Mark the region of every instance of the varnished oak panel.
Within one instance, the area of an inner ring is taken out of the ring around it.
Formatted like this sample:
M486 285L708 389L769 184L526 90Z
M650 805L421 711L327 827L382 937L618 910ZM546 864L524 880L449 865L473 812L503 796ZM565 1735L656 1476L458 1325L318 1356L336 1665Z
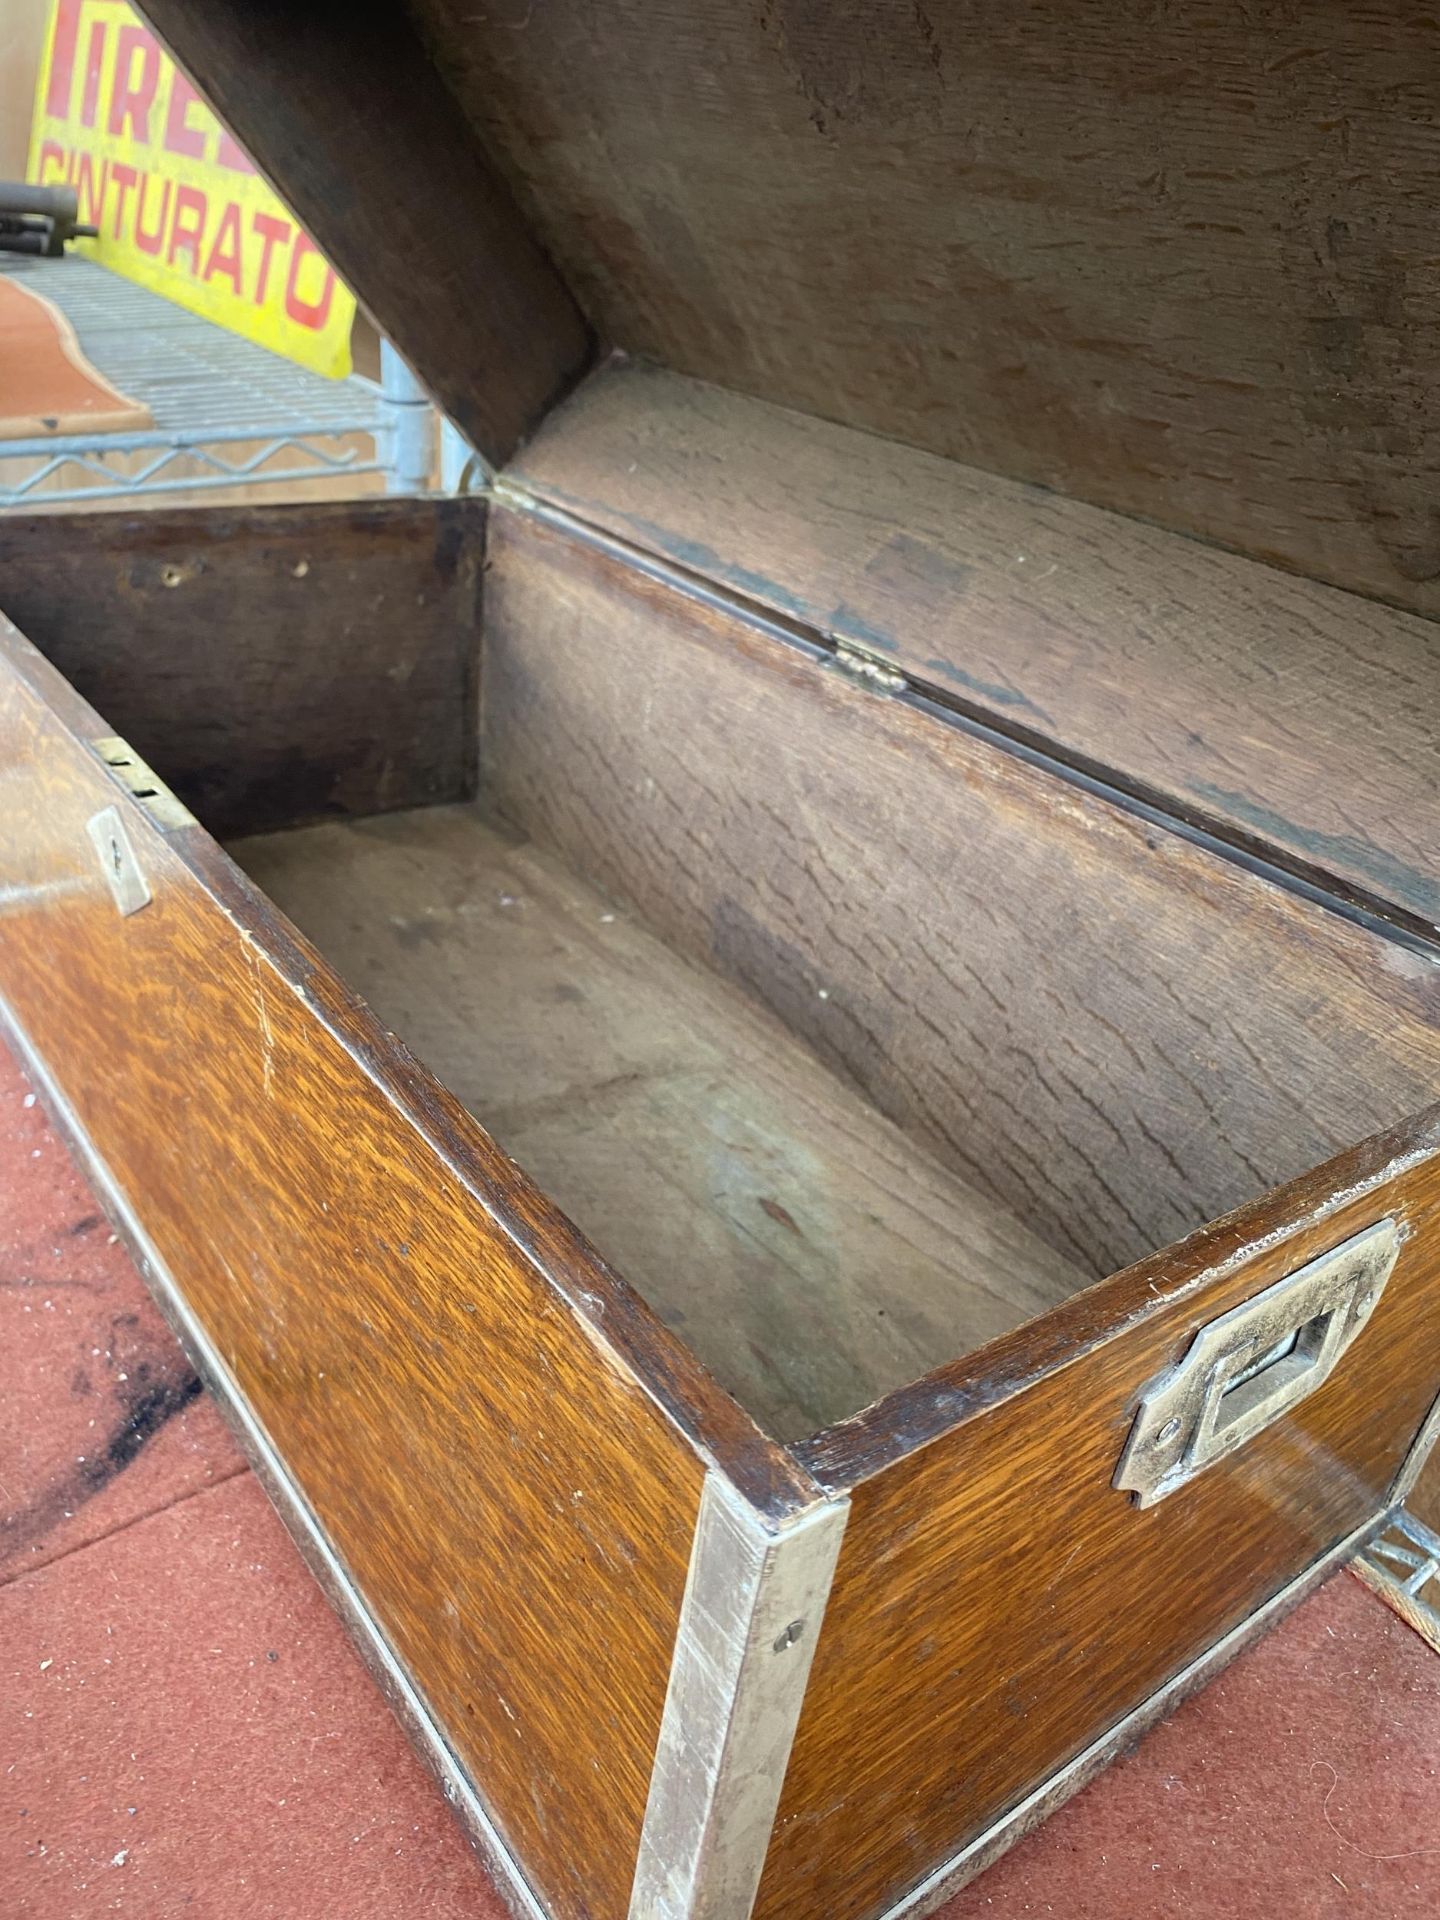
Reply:
M373 0L359 8L324 0L298 6L275 0L143 0L141 9L176 58L441 405L488 461L500 463L589 361L589 328L420 44L401 0Z
M472 786L485 506L479 501L417 498L221 509L149 505L142 511L0 516L0 604L47 657L216 832L256 831L332 814L368 813L464 797Z
M1021 732L1332 887L1436 927L1440 911L1440 630L1429 621L1089 506L647 366L620 363L589 379L521 454L511 475L546 499L821 635L861 647L1002 727Z
M1086 1277L928 1155L833 1077L777 1020L726 983L685 961L552 857L493 829L474 808L441 808L238 841L234 857L615 1267L775 1438L797 1441L1074 1294Z
M1435 1532L1440 1533L1440 1451L1433 1451L1406 1501L1407 1508Z
M937 718L866 690L749 621L527 513L492 510L482 737L482 787L517 824L638 909L667 939L747 988L902 1126L1095 1278L1123 1267L1430 1102L1440 1074L1440 966L1146 823Z
M12 630L1 636L0 994L60 1086L445 1732L490 1803L499 1827L560 1920L620 1920L625 1911L706 1457L717 1453L772 1512L803 1500L808 1483L767 1444L491 1142L380 1027L195 826L161 834L80 742L108 729ZM85 829L104 805L118 805L155 899L126 919L117 913Z
M1433 1113L1079 1300L970 1369L957 1368L807 1452L821 1472L859 1478L756 1910L758 1920L880 1912L1353 1529L1378 1513L1440 1383L1440 1114ZM1331 1378L1287 1417L1153 1507L1139 1511L1109 1484L1143 1385L1184 1351L1197 1327L1386 1214L1398 1217L1408 1237L1380 1305ZM1036 1372L1042 1343L1053 1349L1049 1372ZM944 1399L946 1429L925 1436Z
M665 0L551 0L538 24L530 0L413 0L449 80L606 339L676 370L1122 510L1430 614L1440 611L1440 524L1434 483L1440 418L1433 217L1440 184L1440 122L1432 109L1440 54L1433 19L1398 0L1296 0L1292 5L1007 4L1005 0L764 0L701 5Z

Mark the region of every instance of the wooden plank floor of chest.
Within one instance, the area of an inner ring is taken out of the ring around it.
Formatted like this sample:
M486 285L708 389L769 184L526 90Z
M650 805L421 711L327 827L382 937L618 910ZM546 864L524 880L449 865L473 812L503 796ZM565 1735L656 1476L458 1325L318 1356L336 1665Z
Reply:
M1440 1169L1435 587L1409 497L1418 444L1384 425L1414 406L1405 308L1384 366L1353 360L1349 412L1329 414L1306 312L1370 272L1356 184L1328 262L1275 243L1266 182L1310 168L1331 67L1312 60L1241 106L1218 78L1257 66L1256 28L1214 19L1142 49L1050 44L947 7L911 15L557 6L543 33L437 0L359 22L153 0L151 16L473 442L487 469L478 497L5 520L0 654L0 991L7 1029L89 1165L156 1291L519 1913L559 1920L874 1920L933 1907L1357 1547L1408 1494L1435 1434L1440 1374ZM1197 77L1164 194L1142 166L1182 55ZM1379 102L1396 49L1326 19L1349 88ZM1423 142L1396 159L1391 246L1401 250L1437 167Z

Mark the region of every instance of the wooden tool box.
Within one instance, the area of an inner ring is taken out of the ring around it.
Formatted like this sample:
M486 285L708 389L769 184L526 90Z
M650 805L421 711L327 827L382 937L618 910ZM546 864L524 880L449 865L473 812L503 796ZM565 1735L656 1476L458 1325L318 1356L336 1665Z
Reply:
M1440 574L1433 208L1440 179L1434 33L1396 7L1060 7L790 0L422 0L371 7L150 0L151 19L476 447L490 477L475 498L10 519L0 525L0 988L10 1029L287 1517L517 1908L560 1920L873 1920L935 1905L1366 1538L1420 1471L1440 1389Z

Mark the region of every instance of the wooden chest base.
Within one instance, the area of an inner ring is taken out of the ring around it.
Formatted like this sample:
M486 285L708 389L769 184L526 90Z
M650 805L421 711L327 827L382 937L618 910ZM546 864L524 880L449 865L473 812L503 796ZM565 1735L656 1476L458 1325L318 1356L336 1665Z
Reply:
M564 1920L868 1920L934 1905L1365 1540L1404 1493L1434 1435L1440 1347L1440 1116L1425 1107L1439 1059L1436 959L1420 944L1140 810L953 711L900 670L878 670L517 488L389 530L422 598L474 590L464 559L486 541L480 653L369 701L376 738L358 753L319 654L296 659L319 800L284 822L243 762L190 764L185 789L226 795L227 855L154 769L165 741L204 738L173 703L141 747L94 710L12 629L0 660L0 993L9 1030L378 1676L522 1914ZM324 636L336 525L264 546ZM479 672L478 759L453 725L418 794L403 768ZM265 703L268 673L208 675L186 698ZM361 630L341 620L345 658L377 664Z

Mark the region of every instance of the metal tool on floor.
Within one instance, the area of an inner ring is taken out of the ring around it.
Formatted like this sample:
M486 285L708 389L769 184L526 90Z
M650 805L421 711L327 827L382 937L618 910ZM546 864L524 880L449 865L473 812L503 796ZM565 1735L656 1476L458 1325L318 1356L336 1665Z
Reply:
M79 221L77 190L67 185L42 186L16 182L0 182L0 251L55 258L63 256L66 246L76 238L98 238L98 228Z

